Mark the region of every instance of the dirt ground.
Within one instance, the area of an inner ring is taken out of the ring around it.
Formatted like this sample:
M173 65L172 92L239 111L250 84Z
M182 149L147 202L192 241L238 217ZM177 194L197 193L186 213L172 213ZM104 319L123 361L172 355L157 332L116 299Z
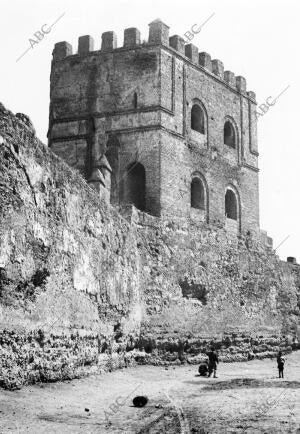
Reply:
M185 365L181 367L169 368L146 366L125 369L102 375L66 382L38 385L26 387L19 391L0 391L0 433L136 433L140 434L173 433L300 433L300 351L287 357L284 380L278 379L275 360L254 361L242 363L219 364L218 379L200 377L197 373L198 366ZM149 399L148 404L142 408L137 408L132 405L132 397L145 393Z

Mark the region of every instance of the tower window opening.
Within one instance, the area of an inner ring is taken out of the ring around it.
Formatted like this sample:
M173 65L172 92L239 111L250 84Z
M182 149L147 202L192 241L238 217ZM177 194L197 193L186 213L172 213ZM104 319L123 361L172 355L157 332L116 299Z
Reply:
M191 129L196 131L202 134L205 134L205 128L204 123L205 125L205 119L204 114L202 109L199 105L195 104L194 104L191 111Z
M200 178L194 178L191 183L191 207L193 208L205 210L205 191L203 183Z
M236 146L236 137L235 130L233 126L230 121L226 121L224 125L224 144L225 144L233 148L237 147Z
M238 216L238 212L237 199L235 194L232 190L228 189L226 192L225 197L225 213L226 217L230 219L237 220Z

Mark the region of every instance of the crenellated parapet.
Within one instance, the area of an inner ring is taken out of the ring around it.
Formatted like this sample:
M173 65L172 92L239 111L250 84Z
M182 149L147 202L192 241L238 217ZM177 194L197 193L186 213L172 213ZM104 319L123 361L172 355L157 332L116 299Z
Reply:
M91 36L87 35L85 36L83 36L79 37L78 44L78 54L81 56L83 56L94 50L94 40Z
M166 47L197 66L205 70L205 71L231 88L249 98L255 102L255 93L251 91L247 92L246 79L241 76L236 76L232 71L224 70L224 65L222 61L218 59L212 59L210 54L205 52L199 52L198 47L190 43L186 44L184 38L179 35L175 35L169 36L169 27L158 18L149 24L149 33L147 42L141 42L141 32L136 28L132 27L124 30L123 46L118 47L116 32L110 31L104 32L101 37L101 46L100 50L94 50L94 41L92 37L88 35L79 37L77 53L73 54L72 46L67 42L60 42L55 45L53 52L53 62L61 61L68 57L73 55L80 56L86 56L90 54L105 53L113 52L115 50L133 49L146 46L159 45Z
M124 47L134 47L141 44L141 35L140 31L136 28L128 28L124 30Z
M71 44L65 41L63 41L55 44L53 52L53 60L55 61L59 61L64 59L69 56L73 54L73 49Z

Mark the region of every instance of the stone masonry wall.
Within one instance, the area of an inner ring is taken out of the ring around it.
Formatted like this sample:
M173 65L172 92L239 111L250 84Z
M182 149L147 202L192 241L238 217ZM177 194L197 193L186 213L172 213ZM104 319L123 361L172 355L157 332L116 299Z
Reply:
M91 169L91 161L102 153L111 134L124 134L126 139L126 133L139 128L143 125L147 125L148 129L159 124L159 114L149 108L159 106L159 96L158 85L159 81L158 68L159 58L157 49L149 49L141 46L134 49L125 49L114 52L98 52L73 55L61 60L53 59L51 71L49 139L49 145L56 154L68 161L70 165L79 169L85 177L89 176ZM125 139L122 150L131 156L129 163L133 161L136 155L136 149L132 144L133 137L129 137L130 144ZM143 153L143 144L150 150L152 137L140 137L142 142L138 148ZM154 165L158 166L159 161L154 151L152 157ZM135 93L137 95L136 108L134 101ZM147 165L149 173L152 166Z
M1 137L0 156L0 342L1 355L0 385L7 386L35 381L73 377L98 369L110 369L112 362L138 337L141 318L140 261L136 244L135 228L131 226L111 207L106 206L78 173L73 170L34 137L33 130L1 106L0 111L0 133Z
M146 211L155 216L189 216L195 211L191 209L191 178L196 174L204 179L207 189L206 219L223 227L228 226L225 216L225 191L229 187L234 189L239 200L239 220L234 227L229 221L229 226L244 233L249 230L259 236L258 158L256 108L255 93L247 90L245 78L224 70L224 64L207 53L198 53L198 48L192 44L187 44L177 35L169 36L169 27L158 19L149 24L149 40L141 42L140 33L136 28L125 29L123 46L118 47L115 32L103 32L101 50L94 50L92 37L84 36L79 38L78 53L73 54L71 45L63 41L54 46L51 74L49 145L55 153L80 170L85 177L89 177L92 166L97 158L105 149L112 137L118 139L118 163L113 166L114 176L120 181L112 184L112 197L115 204L126 202L120 187L126 183L128 166L137 162L143 165L146 173ZM200 106L205 118L204 134L191 129L191 110L195 103ZM235 148L224 144L224 123L229 120L235 131L236 139Z
M159 219L130 208L117 210L99 199L78 172L70 168L35 137L33 129L25 115L14 115L0 105L0 387L16 388L28 383L72 378L134 363L180 363L185 360L191 363L199 362L212 341L217 346L224 361L274 356L279 347L286 351L296 348L299 317L299 266L283 263L271 251L248 236L236 236L209 224L188 219Z
M162 111L162 125L165 131L162 135L161 176L161 191L162 211L163 215L189 216L191 212L190 201L190 185L193 174L198 172L204 179L207 185L208 203L207 216L210 221L225 227L224 197L226 189L229 185L234 186L239 195L241 211L241 219L240 230L245 233L249 230L259 236L259 205L256 119L254 115L255 103L246 94L233 91L232 87L224 86L224 82L212 74L208 68L200 68L176 50L164 47L161 52L162 78L162 106L171 112ZM191 129L191 109L196 102L201 106L205 114L205 135ZM224 124L228 118L235 126L237 137L237 144L235 149L225 145L223 136Z
M130 164L139 161L144 165L147 174L146 181L147 185L146 210L158 216L160 212L160 176L159 143L155 129L159 122L159 113L155 110L159 103L159 55L157 49L141 47L118 50L114 52L96 52L83 55L73 55L61 60L53 59L51 73L49 145L55 153L81 172L84 177L89 178L93 160L104 152L110 137L116 135L122 147L118 150L120 163L112 166L114 174L119 181L113 185L113 196L118 199L113 202L118 204L124 195L122 190L124 175ZM135 108L134 101L135 93L137 97Z
M300 267L283 262L269 249L257 242L250 236L234 236L224 230L214 228L204 222L200 223L184 219L164 220L140 214L136 219L139 233L142 238L141 246L144 268L146 315L142 323L140 347L147 351L146 360L156 363L166 360L176 363L182 360L199 361L199 354L213 342L220 352L221 358L225 361L274 356L280 348L286 350L298 347L299 297L299 277Z

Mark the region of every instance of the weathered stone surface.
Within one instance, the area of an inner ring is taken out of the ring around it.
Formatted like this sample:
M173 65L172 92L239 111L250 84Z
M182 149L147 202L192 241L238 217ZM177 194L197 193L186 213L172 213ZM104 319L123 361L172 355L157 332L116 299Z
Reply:
M153 215L167 217L177 216L200 221L204 220L232 231L246 234L249 230L259 238L258 153L256 107L253 95L246 93L246 79L229 71L224 74L223 63L204 52L198 53L198 48L191 44L185 45L183 39L177 35L169 37L169 28L159 19L151 23L148 43L139 43L139 32L132 28L125 31L124 48L116 48L112 32L104 33L109 50L94 51L87 56L59 56L60 61L52 62L51 77L49 137L49 145L56 154L78 169L88 179L92 172L97 154L102 153L112 139L116 137L119 143L109 158L117 182L112 182L112 204L131 203ZM203 183L206 199L201 210L191 207L191 185L193 177L199 177ZM237 221L230 222L225 213L225 193L228 187L235 188L238 212ZM144 196L143 207L139 206L135 193L138 188L132 188L128 174L137 161L144 170L145 176L140 178L138 184L143 185L138 196ZM200 130L192 127L192 110L196 105L204 118ZM234 131L234 144L225 143L224 128L229 121Z
M93 371L94 367L106 369L111 362L111 355L116 353L138 335L141 314L139 272L140 262L136 243L135 228L131 226L112 208L105 205L77 172L70 168L32 135L31 129L5 109L0 110L0 133L4 140L0 150L0 339L4 339L1 348L1 385L42 380L51 380L72 377ZM114 328L119 323L118 342ZM108 355L107 360L101 360L101 355Z
M124 216L97 196L78 172L68 166L37 139L30 125L0 106L0 134L3 139L0 152L0 386L10 388L18 388L27 383L73 378L95 372L101 372L134 363L172 364L197 363L205 358L205 351L213 342L223 361L246 360L256 357L273 357L279 348L285 351L298 347L299 301L300 272L297 264L281 262L271 250L248 236L233 236L228 232L205 223L197 223L184 219L161 219L139 212L133 208L120 209Z

